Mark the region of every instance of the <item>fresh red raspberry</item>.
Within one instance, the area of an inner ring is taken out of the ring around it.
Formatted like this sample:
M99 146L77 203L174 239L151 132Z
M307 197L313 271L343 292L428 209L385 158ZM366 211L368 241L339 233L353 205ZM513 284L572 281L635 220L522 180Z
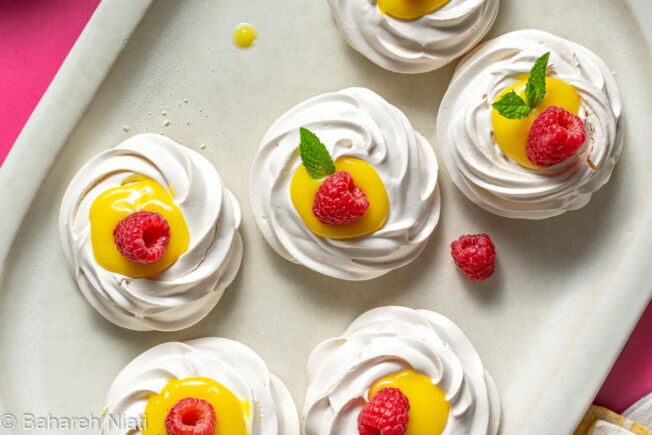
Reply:
M358 418L358 427L359 435L404 435L407 430L410 406L408 398L397 388L383 388L374 395L365 405L361 411Z
M533 163L540 166L551 166L564 161L573 155L586 141L586 131L582 120L577 116L557 106L551 106L536 117L530 129L527 144L527 157Z
M185 398L178 402L169 412L165 420L165 426L168 435L212 435L216 424L216 415L212 405L206 401L194 398Z
M313 205L313 213L323 224L342 224L354 221L360 218L365 212L369 206L369 202L366 196L362 190L354 185L352 177L349 172L344 171L334 173L325 180L320 187L315 197Z
M160 214L147 211L139 211L129 215L120 221L113 231L114 240L117 247L122 255L135 262L145 264L152 263L160 259L166 251L170 240L170 228L168 223Z
M479 234L475 235L464 235L455 241L451 243L452 256L456 264L465 274L471 281L481 281L490 277L495 272L495 247L489 236L485 234Z

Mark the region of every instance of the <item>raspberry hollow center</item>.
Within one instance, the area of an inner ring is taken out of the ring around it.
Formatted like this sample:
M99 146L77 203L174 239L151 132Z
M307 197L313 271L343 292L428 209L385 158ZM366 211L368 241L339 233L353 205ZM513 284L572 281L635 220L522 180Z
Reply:
M113 231L114 239L117 248L123 256L136 263L147 264L158 261L165 253L170 241L170 226L161 214L148 211L139 211L129 215L120 221Z

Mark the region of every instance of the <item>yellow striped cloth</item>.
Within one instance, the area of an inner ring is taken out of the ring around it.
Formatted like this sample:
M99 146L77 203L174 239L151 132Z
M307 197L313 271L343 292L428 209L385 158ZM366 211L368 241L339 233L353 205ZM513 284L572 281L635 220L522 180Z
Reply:
M574 433L574 435L627 435L631 434L642 435L652 435L652 431L646 428L622 415L617 414L605 408L593 405L587 412ZM649 421L649 412L644 412L643 419L637 421ZM639 412L635 417L642 417ZM647 396L652 401L652 396ZM629 410L624 415L628 415Z

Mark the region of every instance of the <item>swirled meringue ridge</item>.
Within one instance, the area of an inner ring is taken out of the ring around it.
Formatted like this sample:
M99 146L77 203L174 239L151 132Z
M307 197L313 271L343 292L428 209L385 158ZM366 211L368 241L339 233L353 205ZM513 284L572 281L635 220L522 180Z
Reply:
M228 388L239 400L246 401L251 405L252 434L265 435L299 435L299 422L295 404L284 383L269 371L263 360L252 350L240 342L222 338L209 337L185 342L169 342L154 347L139 356L127 365L118 375L109 390L101 423L103 435L124 435L133 433L111 423L117 421L127 421L132 422L141 420L150 396L159 393L170 381L176 379L181 380L192 377L205 377L216 381Z
M462 60L441 103L437 120L437 137L441 155L453 181L469 199L484 209L501 216L516 218L542 219L580 208L588 203L592 194L608 181L622 149L622 106L618 90L612 74L603 61L586 47L539 30L520 30L503 35L486 43ZM492 104L503 90L518 80L519 75L528 73L537 58L547 51L551 52L547 75L561 80L573 86L580 96L580 118L584 119L588 137L587 141L574 157L562 163L540 170L525 168L503 153L494 140L491 119Z
M197 323L212 310L236 275L242 259L242 241L238 232L241 216L239 205L210 162L198 153L177 144L169 138L154 134L143 134L132 137L115 148L99 154L82 167L71 182L64 196L60 210L59 229L65 255L84 295L90 304L109 321L128 329L169 331L182 329ZM187 251L170 267L150 279L129 277L106 270L97 263L94 257L90 234L89 209L96 197L106 190L120 185L131 174L141 174L154 180L166 189L174 188L174 201L180 209L188 226L190 241Z
M443 433L447 435L493 435L497 433L500 419L500 405L494 382L485 370L477 353L465 334L452 322L440 314L431 311L389 306L374 309L357 318L342 335L325 341L316 347L309 359L308 366L309 385L303 409L303 427L306 435L337 435L345 433L356 433L358 414L368 399L368 391L375 381L386 376L410 369L428 376L445 394L450 406L448 420Z
M348 43L356 50L380 66L391 71L402 73L423 73L442 67L470 49L489 31L497 15L500 0L452 0L444 6L416 20L400 20L381 13L376 0L328 0L335 20Z
M250 195L254 216L268 243L283 257L326 275L346 280L361 280L374 278L412 261L421 253L438 221L440 210L440 197L437 182L437 160L429 143L414 130L403 113L370 90L363 88L350 88L340 91L314 97L296 106L279 118L269 129L262 140L250 174ZM374 167L384 184L389 197L389 213L383 228L369 235L350 240L336 240L317 236L306 226L293 206L290 194L291 178L301 162L298 150L300 127L305 127L314 132L326 146L334 160L344 156L354 157L365 161Z

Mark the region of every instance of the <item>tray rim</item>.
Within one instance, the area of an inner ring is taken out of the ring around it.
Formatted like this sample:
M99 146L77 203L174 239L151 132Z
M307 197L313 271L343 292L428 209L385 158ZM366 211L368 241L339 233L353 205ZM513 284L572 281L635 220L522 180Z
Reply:
M37 195L41 181L47 174L99 88L154 0L130 0L130 8L124 8L120 0L102 0L86 25L25 125L0 168L0 203L12 204L12 208L0 207L0 219L5 230L0 233L0 292L5 280L5 268L8 255L24 219ZM0 415L4 415L3 397L0 393ZM23 177L24 168L30 168L31 177ZM66 107L66 111L50 110L60 107ZM52 139L47 142L41 141L44 136ZM103 46L103 51L94 50L98 46ZM38 148L41 153L32 152ZM76 104L69 103L76 100Z
M97 91L155 0L132 0L128 9L118 0L102 0L24 127L0 169L0 203L12 203L12 208L0 207L0 220L4 225L4 231L0 232L0 292L5 280L7 258L23 221L38 193L41 181L47 174L89 105L95 97ZM591 316L577 335L575 341L585 345L583 353L577 352L567 357L567 362L556 374L567 382L567 395L561 399L547 390L527 420L531 427L546 427L551 415L566 416L560 426L565 432L572 433L581 417L595 396L652 297L652 284L645 277L648 248L652 243L652 202L645 213L638 239L631 246L607 285L619 285L630 289L636 300L627 304L604 297L596 302ZM632 13L645 37L646 44L652 54L652 28L643 25L643 14ZM639 10L652 11L652 5L643 0L625 0L631 11ZM590 383L584 379L587 369L602 375ZM612 339L607 342L589 339L594 335L608 334ZM32 176L27 179L21 176L27 166ZM0 415L4 414L3 397L0 392ZM51 111L56 107L66 107L66 111ZM41 137L50 137L51 141L43 142ZM94 48L103 45L101 53ZM41 153L32 152L39 146ZM587 397L586 402L576 397Z

